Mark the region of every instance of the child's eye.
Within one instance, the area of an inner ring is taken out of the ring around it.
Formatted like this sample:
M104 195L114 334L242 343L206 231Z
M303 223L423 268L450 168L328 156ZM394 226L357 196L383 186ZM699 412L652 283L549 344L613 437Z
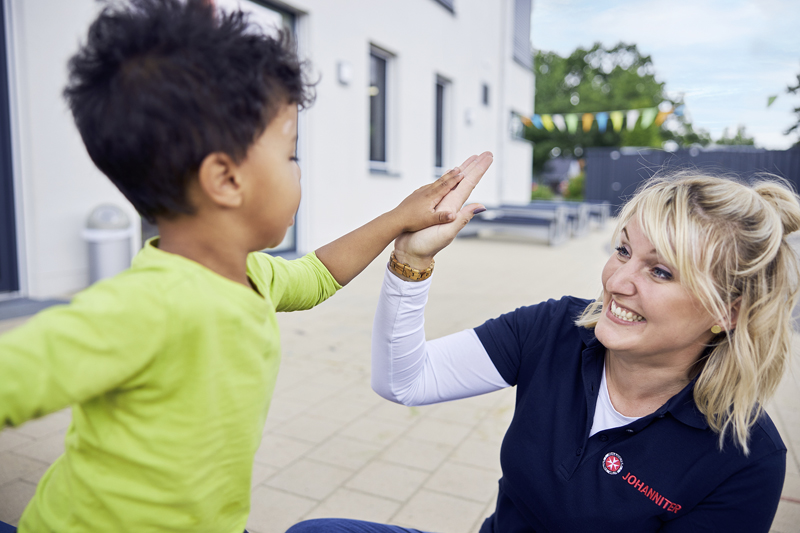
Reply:
M628 249L621 245L618 246L614 248L617 252L618 256L622 257L623 258L628 258L629 254Z

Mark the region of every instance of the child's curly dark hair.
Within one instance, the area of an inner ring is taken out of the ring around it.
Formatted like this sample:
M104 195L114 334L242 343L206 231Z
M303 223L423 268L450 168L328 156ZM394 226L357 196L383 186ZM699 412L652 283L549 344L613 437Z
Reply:
M307 83L291 37L284 29L275 38L264 34L240 12L220 13L206 0L131 0L126 6L107 5L89 28L88 40L69 62L69 81L64 93L90 157L147 220L153 222L158 218L193 212L186 193L188 181L195 178L202 160L210 153L223 151L239 163L284 103L308 106L315 96Z

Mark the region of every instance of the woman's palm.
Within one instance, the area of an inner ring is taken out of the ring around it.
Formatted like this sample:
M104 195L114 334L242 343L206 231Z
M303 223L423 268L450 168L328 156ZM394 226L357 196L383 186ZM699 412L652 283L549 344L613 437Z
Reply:
M481 207L479 203L462 207L493 161L493 156L489 151L477 156L471 156L459 167L464 174L464 178L459 183L437 206L435 210L440 211L444 210L459 213L453 222L432 226L413 233L405 233L395 240L395 249L409 255L422 259L432 258L439 251L448 245L470 220L475 209Z

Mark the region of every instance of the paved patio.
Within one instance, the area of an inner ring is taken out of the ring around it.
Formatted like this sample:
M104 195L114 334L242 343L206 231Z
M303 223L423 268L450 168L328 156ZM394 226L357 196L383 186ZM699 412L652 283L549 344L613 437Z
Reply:
M499 468L499 445L514 410L514 391L510 389L484 396L435 406L408 408L385 401L372 392L369 383L370 331L385 262L383 256L335 297L312 311L280 315L284 359L261 447L257 453L252 484L252 512L247 528L253 533L280 533L300 519L338 516L388 522L443 533L475 532L494 507ZM425 327L430 338L474 326L517 307L568 294L593 298L600 291L600 271L608 256L609 227L554 248L522 240L460 239L438 256ZM16 524L42 473L63 450L63 437L71 417L67 409L17 428L0 432L0 520ZM787 476L782 499L772 531L786 533L797 531L800 520L800 376L797 347L793 372L789 372L769 410L788 447ZM0 321L0 331L11 329L25 320Z

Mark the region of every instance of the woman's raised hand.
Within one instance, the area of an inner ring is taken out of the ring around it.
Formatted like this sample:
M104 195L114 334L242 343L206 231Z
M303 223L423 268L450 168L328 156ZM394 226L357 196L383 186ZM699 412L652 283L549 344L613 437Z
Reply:
M424 269L428 267L434 255L449 244L471 219L475 211L484 207L480 204L472 204L462 207L493 161L493 155L488 151L478 155L474 155L469 158L459 167L445 174L440 180L453 173L461 172L465 176L458 183L442 200L436 207L434 211L457 212L455 220L451 222L433 226L411 233L404 233L395 240L395 255L400 263L406 263L415 268Z

